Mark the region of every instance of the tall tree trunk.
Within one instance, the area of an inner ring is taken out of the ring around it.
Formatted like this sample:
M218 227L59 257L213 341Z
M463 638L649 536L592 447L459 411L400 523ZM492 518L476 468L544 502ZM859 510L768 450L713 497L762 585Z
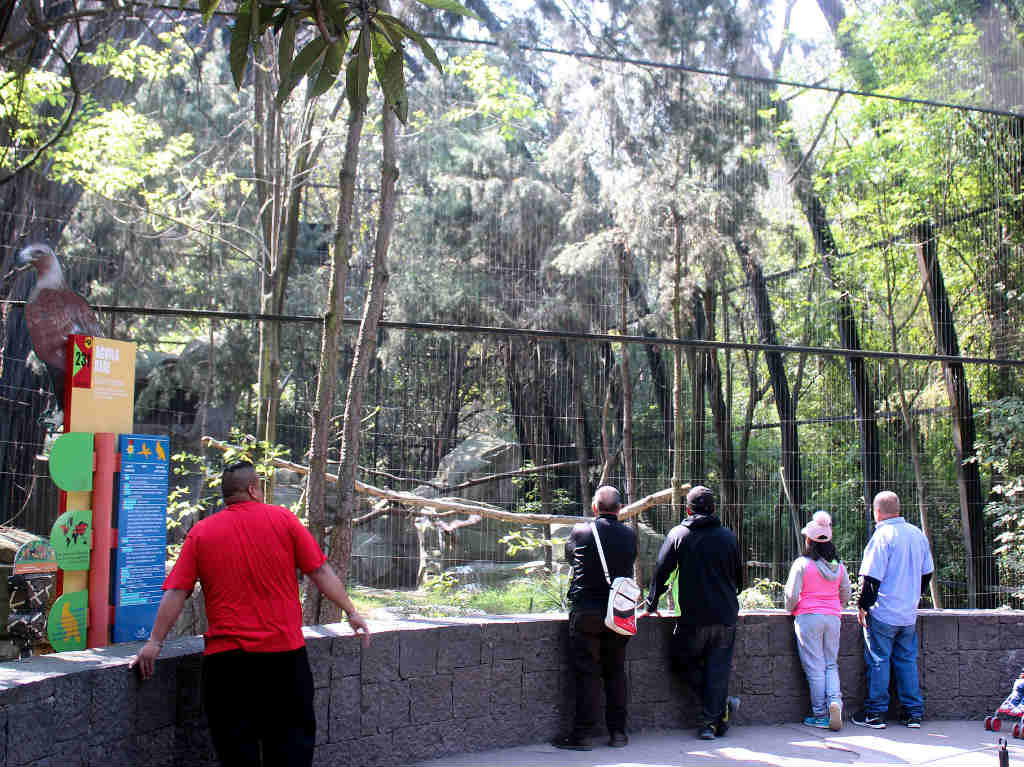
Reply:
M673 346L673 419L674 427L672 457L672 507L675 519L681 519L685 514L684 506L685 500L682 495L685 435L683 429L683 360L684 350L678 346ZM672 312L673 331L676 339L683 338L681 286L682 274L683 219L673 204L671 211L673 222L673 256L674 262Z
M664 426L665 447L670 449L672 444L673 424L671 393L664 361L660 348L652 343L644 346L651 377L651 381L655 397ZM648 320L654 316L649 305L636 265L636 258L627 250L626 268L627 272L627 282L630 302L635 306L639 322L637 334L649 337L655 335L648 326Z
M625 477L625 496L627 504L636 500L637 496L632 438L633 433L632 426L632 385L628 347L624 342L621 347L620 368L622 379L622 409L623 461ZM619 241L614 245L619 267L620 279L620 332L624 335L628 335L627 311L628 299L628 282L626 265L627 255L624 243ZM632 525L636 526L636 517Z
M578 466L579 488L579 496L581 504L584 509L588 507L593 491L591 485L589 472L590 456L586 425L586 410L581 363L577 352L578 346L571 354L566 344L566 355L569 359L572 385L572 401L575 429L575 449Z
M985 537L984 507L978 463L972 460L975 456L975 428L972 404L963 364L958 362L943 362L943 373L950 405L962 527L967 558L968 604L970 608L990 608L995 606L996 568L990 564ZM915 227L913 235L920 274L928 301L938 354L955 357L960 355L957 332L939 261L936 235L929 221Z
M743 543L743 510L738 498L735 461L731 430L731 419L723 394L722 379L717 350L709 350L706 354L706 379L714 431L716 436L720 479L720 515L723 523L731 529L737 537L740 553L744 552ZM715 309L716 297L714 291L710 289L704 292L704 305L703 309L708 339L715 339Z
M799 541L799 521L804 503L804 493L796 420L782 353L769 351L765 355L780 425L782 476L785 487L794 540ZM747 245L739 239L734 239L734 245L740 257L749 286L759 331L760 343L770 345L778 345L778 337L762 267Z
M703 483L706 474L705 459L706 410L705 401L706 354L693 347L688 347L686 353L690 382L692 426L690 432L690 441L687 458L689 478L692 484ZM690 298L692 313L691 337L698 340L706 338L702 292L695 288Z
M832 269L832 261L839 253L821 199L814 190L810 159L805 158L791 135L779 142L781 151L794 177L794 190L803 210L813 237L816 252L821 261L825 275L834 291L838 293L837 326L841 348L857 351L861 349L853 308L849 293L844 290ZM873 396L867 376L863 357L846 356L846 365L856 412L859 437L865 520L870 529L873 520L872 513L873 498L882 488L880 443ZM774 100L778 121L787 122L791 119L788 103L781 100Z
M334 403L337 391L338 353L344 318L344 302L353 238L353 213L359 149L365 113L357 108L350 113L344 153L339 175L339 200L336 215L336 229L331 255L331 274L322 330L315 402L311 420L310 472L307 477L307 503L309 530L319 542L323 543L328 521L325 504L328 447ZM322 596L314 583L307 581L303 606L303 620L307 625L317 623Z
M344 417L338 478L338 510L330 537L329 560L341 579L347 579L351 556L352 534L351 522L357 506L354 487L360 447L360 425L366 382L377 351L378 328L389 278L387 255L394 224L395 192L398 175L396 151L396 117L391 107L385 103L382 110L381 128L382 145L380 199L372 269L349 380ZM330 622L340 617L340 611L332 602L322 603L316 622Z

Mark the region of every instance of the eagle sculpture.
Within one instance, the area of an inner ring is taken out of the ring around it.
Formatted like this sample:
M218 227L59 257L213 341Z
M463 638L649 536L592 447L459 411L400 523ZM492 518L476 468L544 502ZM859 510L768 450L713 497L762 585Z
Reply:
M102 336L103 332L97 316L84 299L69 288L65 282L59 261L53 249L47 245L38 243L25 246L17 255L18 265L33 265L37 272L37 281L25 305L25 316L34 353L45 366L49 374L56 399L56 412L52 413L54 423L63 423L63 413L67 364L67 338L73 334Z

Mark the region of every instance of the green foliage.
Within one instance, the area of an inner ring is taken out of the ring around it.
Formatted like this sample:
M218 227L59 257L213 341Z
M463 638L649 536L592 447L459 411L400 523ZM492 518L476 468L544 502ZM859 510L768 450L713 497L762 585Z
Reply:
M351 33L356 30L360 32L348 53L350 61L346 67L346 92L352 110L365 111L367 104L367 87L371 61L386 102L404 125L408 119L408 99L405 79L403 39L411 39L435 67L441 69L440 61L427 40L397 17L381 11L376 4L346 0L322 0L318 2L264 3L259 0L242 0L235 11L229 53L230 70L236 87L241 90L250 52L267 31L280 35L279 65L282 76L277 98L279 104L284 103L301 80L309 76L312 82L310 97L314 98L326 92L339 77ZM424 5L471 18L480 18L454 0L418 0ZM293 58L294 45L300 24L313 30L314 38ZM207 24L220 0L208 0L200 5Z
M738 596L739 604L741 609L771 609L779 606L783 600L784 585L768 578L762 578L755 581L752 585L740 592Z
M986 418L988 424L987 435L976 444L979 463L1001 480L992 486L990 500L984 509L998 531L996 541L999 545L994 553L1002 555L1007 566L1018 572L1024 569L1024 399L1013 397L999 400L980 410L980 414ZM1024 596L1024 591L1016 596Z

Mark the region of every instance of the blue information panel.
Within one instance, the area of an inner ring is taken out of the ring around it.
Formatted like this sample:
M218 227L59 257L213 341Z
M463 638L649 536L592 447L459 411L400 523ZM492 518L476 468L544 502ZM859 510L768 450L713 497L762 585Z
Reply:
M113 642L122 642L147 638L155 618L162 593L161 587L165 574L166 548L166 519L169 472L169 439L163 436L132 434L121 434L118 443L121 465L117 488L117 528L118 532L116 564L112 579L114 614Z

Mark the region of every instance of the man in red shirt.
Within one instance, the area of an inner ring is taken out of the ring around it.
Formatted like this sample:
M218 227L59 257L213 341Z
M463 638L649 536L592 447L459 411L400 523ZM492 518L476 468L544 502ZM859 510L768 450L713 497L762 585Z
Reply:
M297 569L308 575L323 593L345 611L350 626L369 644L369 627L354 607L344 587L311 534L288 509L263 503L262 483L250 462L228 465L221 478L225 508L192 526L176 563L163 584L164 592L149 640L132 662L144 679L151 677L165 638L179 616L197 580L202 584L209 627L206 633L203 668L203 701L218 758L225 767L262 764L309 767L313 759L316 725L313 704L313 682L302 631Z

